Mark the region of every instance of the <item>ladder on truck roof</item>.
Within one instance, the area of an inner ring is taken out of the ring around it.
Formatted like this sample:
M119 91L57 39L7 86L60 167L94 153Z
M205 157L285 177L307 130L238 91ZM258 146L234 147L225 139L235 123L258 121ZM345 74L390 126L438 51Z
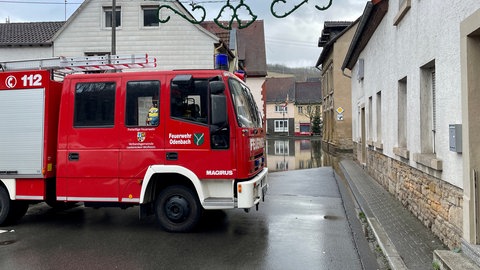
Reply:
M130 55L113 55L95 56L73 57L62 57L64 56L49 58L26 60L17 60L0 62L0 69L4 71L37 70L37 69L46 70L50 70L59 75L65 75L70 73L92 71L112 71L133 68L139 68L156 67L156 59L148 56L148 54L132 54Z

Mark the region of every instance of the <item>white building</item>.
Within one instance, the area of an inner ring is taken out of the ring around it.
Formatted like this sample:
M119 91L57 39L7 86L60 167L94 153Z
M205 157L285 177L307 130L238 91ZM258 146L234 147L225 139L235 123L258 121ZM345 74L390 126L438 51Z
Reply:
M139 54L146 54L157 59L157 69L163 70L180 69L215 69L215 54L220 52L228 55L231 71L241 68L247 68L247 84L251 89L258 107L261 111L263 107L261 88L266 76L266 59L263 21L258 20L246 29L223 30L212 22L205 22L201 24L193 24L171 10L174 9L193 21L192 16L179 0L165 2L142 0L116 0L116 13L115 41L112 45L112 0L85 0L66 22L5 23L0 25L0 61L46 58L58 56L74 57L83 56L104 55L113 53L122 55ZM164 21L168 19L166 23L158 22L156 14L160 7L159 18Z
M37 22L33 23L0 23L0 61L5 61L29 59L48 58L54 56L54 48L52 39L56 32L63 26L65 22Z
M159 69L167 70L181 67L189 69L208 68L214 68L213 54L215 43L219 43L219 38L210 32L196 24L191 23L169 10L164 8L160 10L160 18L166 19L170 15L169 23L160 23L155 21L160 4L167 4L189 16L188 12L184 10L182 5L175 1L170 2L146 1L134 1L116 0L116 7L117 20L116 27L116 54L131 54L146 53L157 59L157 64ZM112 7L112 1L106 0L97 1L85 0L54 37L54 56L103 55L112 52L112 29L111 25Z
M480 0L446 1L377 0L368 2L342 67L352 78L352 135L356 157L367 169L372 176L394 195L449 247L458 247L463 243L477 245L480 233L480 226L473 221L471 208L477 203L471 202L471 170L464 171L464 165L470 163L466 148L479 148L478 144L474 145L464 140L462 149L462 133L470 133L461 113L467 109L462 102L463 90L462 78L468 65L476 65L476 86L478 90L479 51L478 32L480 20L469 19L471 32L462 34L461 29L470 16L480 16ZM473 46L477 58L467 57L465 66L461 65L462 41L473 34L477 37ZM474 58L478 62L469 62ZM477 136L480 128L476 128Z

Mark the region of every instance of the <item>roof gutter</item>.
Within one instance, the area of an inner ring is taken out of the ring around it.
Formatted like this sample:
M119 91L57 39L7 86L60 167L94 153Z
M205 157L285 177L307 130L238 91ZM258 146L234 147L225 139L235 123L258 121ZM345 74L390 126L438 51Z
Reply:
M351 79L353 77L345 73L345 69L343 67L342 71L342 75Z
M344 71L348 64L356 46L359 40L363 33L364 29L367 24L367 22L373 9L374 4L370 1L368 2L367 2L366 6L358 27L353 38L348 51L345 58L341 68L342 72L342 74L350 78L352 76L348 76Z

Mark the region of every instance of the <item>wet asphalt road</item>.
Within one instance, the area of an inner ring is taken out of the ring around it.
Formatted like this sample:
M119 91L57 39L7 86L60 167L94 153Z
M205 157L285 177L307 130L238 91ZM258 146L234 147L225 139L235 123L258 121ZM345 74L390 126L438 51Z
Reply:
M31 206L26 216L16 226L0 227L0 230L14 229L12 233L0 233L0 242L8 237L15 242L0 244L0 269L179 269L376 269L370 258L365 258L365 247L358 228L347 220L347 215L354 215L351 203L343 200L340 191L346 194L343 187L338 185L331 167L271 173L269 177L270 188L265 202L261 204L258 212L253 209L249 214L239 210L218 211L208 212L196 232L184 234L166 233L158 227L153 217L142 220L138 220L138 208L123 210L115 208L92 209L81 206L64 211L55 211L43 204Z

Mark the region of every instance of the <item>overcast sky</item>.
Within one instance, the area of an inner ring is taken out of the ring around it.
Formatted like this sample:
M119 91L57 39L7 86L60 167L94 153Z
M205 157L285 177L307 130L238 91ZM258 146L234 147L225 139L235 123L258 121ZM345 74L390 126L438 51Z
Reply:
M318 41L325 21L352 21L356 19L362 14L367 0L334 0L330 8L324 11L317 10L314 5L323 6L328 4L328 0L311 0L305 3L293 13L284 18L275 18L270 11L270 6L273 0L244 0L245 4L249 6L258 19L264 20L267 60L267 64L281 64L291 67L313 67L322 51L318 46ZM0 22L4 23L9 17L10 22L62 21L68 18L80 5L84 1L80 0L0 0ZM205 2L204 6L207 10L207 19L211 20L217 16L220 9L226 2L226 0L196 0L197 3ZM279 1L275 8L276 13L280 15L306 0L285 0L285 4ZM240 0L231 0L231 6L238 6ZM241 19L247 19L248 15L244 12L239 14ZM181 1L188 8L191 1Z

